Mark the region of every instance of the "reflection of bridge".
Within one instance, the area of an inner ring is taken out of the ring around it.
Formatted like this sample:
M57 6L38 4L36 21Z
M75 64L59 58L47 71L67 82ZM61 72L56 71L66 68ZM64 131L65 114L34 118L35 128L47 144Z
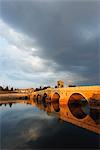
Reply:
M95 117L97 114L98 116L98 110L94 110L96 111L94 113L90 108L90 112L89 114L84 116L84 114L81 114L81 116L85 117L81 119L77 118L79 114L80 117L80 112L78 113L76 112L78 111L74 112L74 115L71 113L69 107L68 109L68 104L67 106L65 105L59 105L56 100L56 102L55 102L47 103L48 102L42 103L38 102L38 104L36 101L36 106L40 109L41 109L47 112L48 115L53 115L60 119L61 120L71 123L75 125L86 129L94 132L100 134L100 125L98 119L100 119ZM75 114L76 113L77 117L74 116Z
M75 105L73 110L73 108L73 104L72 106L69 105L64 104L60 104L59 106L59 102L58 100L50 102L46 101L45 102L41 101L38 101L37 103L37 99L32 99L28 100L19 100L1 101L0 104L1 107L4 103L6 107L6 104L9 104L10 108L14 103L29 104L33 106L33 107L36 106L40 109L41 109L47 112L48 115L52 115L56 116L59 120L63 120L67 122L71 123L75 125L86 129L92 131L96 133L100 133L100 124L99 120L100 108L99 110L95 108L91 107L90 108L89 114L86 114L88 113L79 106L81 105ZM72 108L72 109L70 109L71 107Z
M79 100L82 99L86 99L88 101L92 99L99 100L100 100L100 86L78 86L76 87L59 88L49 88L45 90L37 91L32 94L31 93L31 97L34 97L42 100L42 99L45 95L46 99L50 99L52 102L52 99L57 99L59 96L59 100L60 104L67 104L70 98L73 97L74 99L74 96L78 98L75 99Z

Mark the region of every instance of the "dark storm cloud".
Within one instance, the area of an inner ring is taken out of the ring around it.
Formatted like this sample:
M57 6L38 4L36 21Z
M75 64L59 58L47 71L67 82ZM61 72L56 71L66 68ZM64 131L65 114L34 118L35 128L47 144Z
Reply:
M55 61L60 67L59 69L62 71L69 71L73 73L76 73L88 79L88 83L99 83L99 59L100 50L99 52L100 46L99 44L100 40L100 15L99 17L100 11L100 1L70 1L72 2L66 1L54 1L56 2L51 1L47 2L43 1L6 1L1 1L1 15L4 20L17 30L19 30L37 41L37 45L41 50L38 55L43 58L49 59ZM58 72L58 67L57 70Z

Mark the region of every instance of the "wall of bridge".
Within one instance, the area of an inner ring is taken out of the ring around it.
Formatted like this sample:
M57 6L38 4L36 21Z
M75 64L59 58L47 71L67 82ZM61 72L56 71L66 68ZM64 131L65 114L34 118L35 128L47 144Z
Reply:
M87 101L91 100L89 99L93 97L96 95L98 95L98 99L96 100L100 100L100 86L77 86L79 87L75 87L59 88L49 88L45 90L37 91L32 94L31 97L34 97L34 95L37 96L37 95L41 95L41 98L44 94L45 92L52 101L53 98L55 93L58 93L60 97L60 101L59 99L60 104L67 104L69 99L72 94L76 93L81 94Z

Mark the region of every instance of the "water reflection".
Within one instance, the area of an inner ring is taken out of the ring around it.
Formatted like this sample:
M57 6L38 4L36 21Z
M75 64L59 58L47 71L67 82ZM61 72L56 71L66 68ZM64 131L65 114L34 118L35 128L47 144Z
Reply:
M55 101L53 102L52 103L53 107L56 112L59 112L60 111L59 102Z
M12 107L12 103L9 103L9 106Z
M59 115L56 117L58 117L63 120L74 124L76 125L92 131L98 133L100 133L100 129L99 131L100 125L100 109L96 108L91 108L87 100L86 100L81 97L80 101L79 99L78 101L77 98L72 98L71 96L71 99L69 101L68 106L64 105L60 105L58 100L57 99L53 101L49 102L40 102L40 101L36 103L37 107L40 109L42 109L47 112L47 114L51 115L55 113L53 112L59 112L55 115Z
M5 107L4 115L2 112L2 138L3 136L1 143L2 143L2 147L6 149L20 149L25 148L25 149L46 148L77 148L92 147L97 148L98 146L98 136L94 133L99 133L99 124L97 115L95 116L94 114L98 114L98 110L94 110L90 108L89 114L88 115L87 111L82 110L86 115L85 117L81 117L81 120L78 116L77 111L74 112L74 114L70 111L73 110L73 105L71 102L72 108L68 106L64 105L60 105L58 100L52 101L51 103L47 101L39 101L35 100L28 100L10 101L0 102L1 109ZM94 132L88 132L87 130L83 130L81 129L84 128ZM85 101L84 103L85 107L87 104ZM5 112L9 108L10 111ZM78 128L78 126L83 127L82 128ZM78 107L80 106L78 103ZM72 125L73 124L77 126ZM6 103L6 108L5 106Z
M68 106L71 112L76 118L81 119L85 118L90 112L89 104L88 101L80 94L76 93L74 94L70 97L68 102Z
M100 123L100 109L95 108L91 108L90 111L90 116L95 122L95 123L99 125Z
M5 106L9 105L10 109L15 103L27 104L28 105L36 106L41 110L42 110L46 111L48 115L51 115L55 113L58 118L70 122L78 126L80 126L87 129L92 131L98 133L100 132L99 130L100 120L100 109L99 109L95 107L90 107L88 102L87 101L87 100L81 98L81 99L79 102L76 97L72 98L72 96L69 101L68 106L64 105L60 105L59 103L59 99L56 94L56 98L52 99L52 101L51 102L45 101L40 101L35 99L33 100L26 100L28 101L23 100L15 101L8 101L0 102L0 106L4 105Z

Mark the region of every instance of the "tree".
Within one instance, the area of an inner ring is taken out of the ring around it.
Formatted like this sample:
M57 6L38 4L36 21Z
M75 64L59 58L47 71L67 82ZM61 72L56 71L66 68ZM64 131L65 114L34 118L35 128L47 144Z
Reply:
M13 91L13 87L11 87L11 91Z
M0 91L3 91L3 87L1 85L0 87Z
M9 90L8 86L6 86L5 91L8 91Z

